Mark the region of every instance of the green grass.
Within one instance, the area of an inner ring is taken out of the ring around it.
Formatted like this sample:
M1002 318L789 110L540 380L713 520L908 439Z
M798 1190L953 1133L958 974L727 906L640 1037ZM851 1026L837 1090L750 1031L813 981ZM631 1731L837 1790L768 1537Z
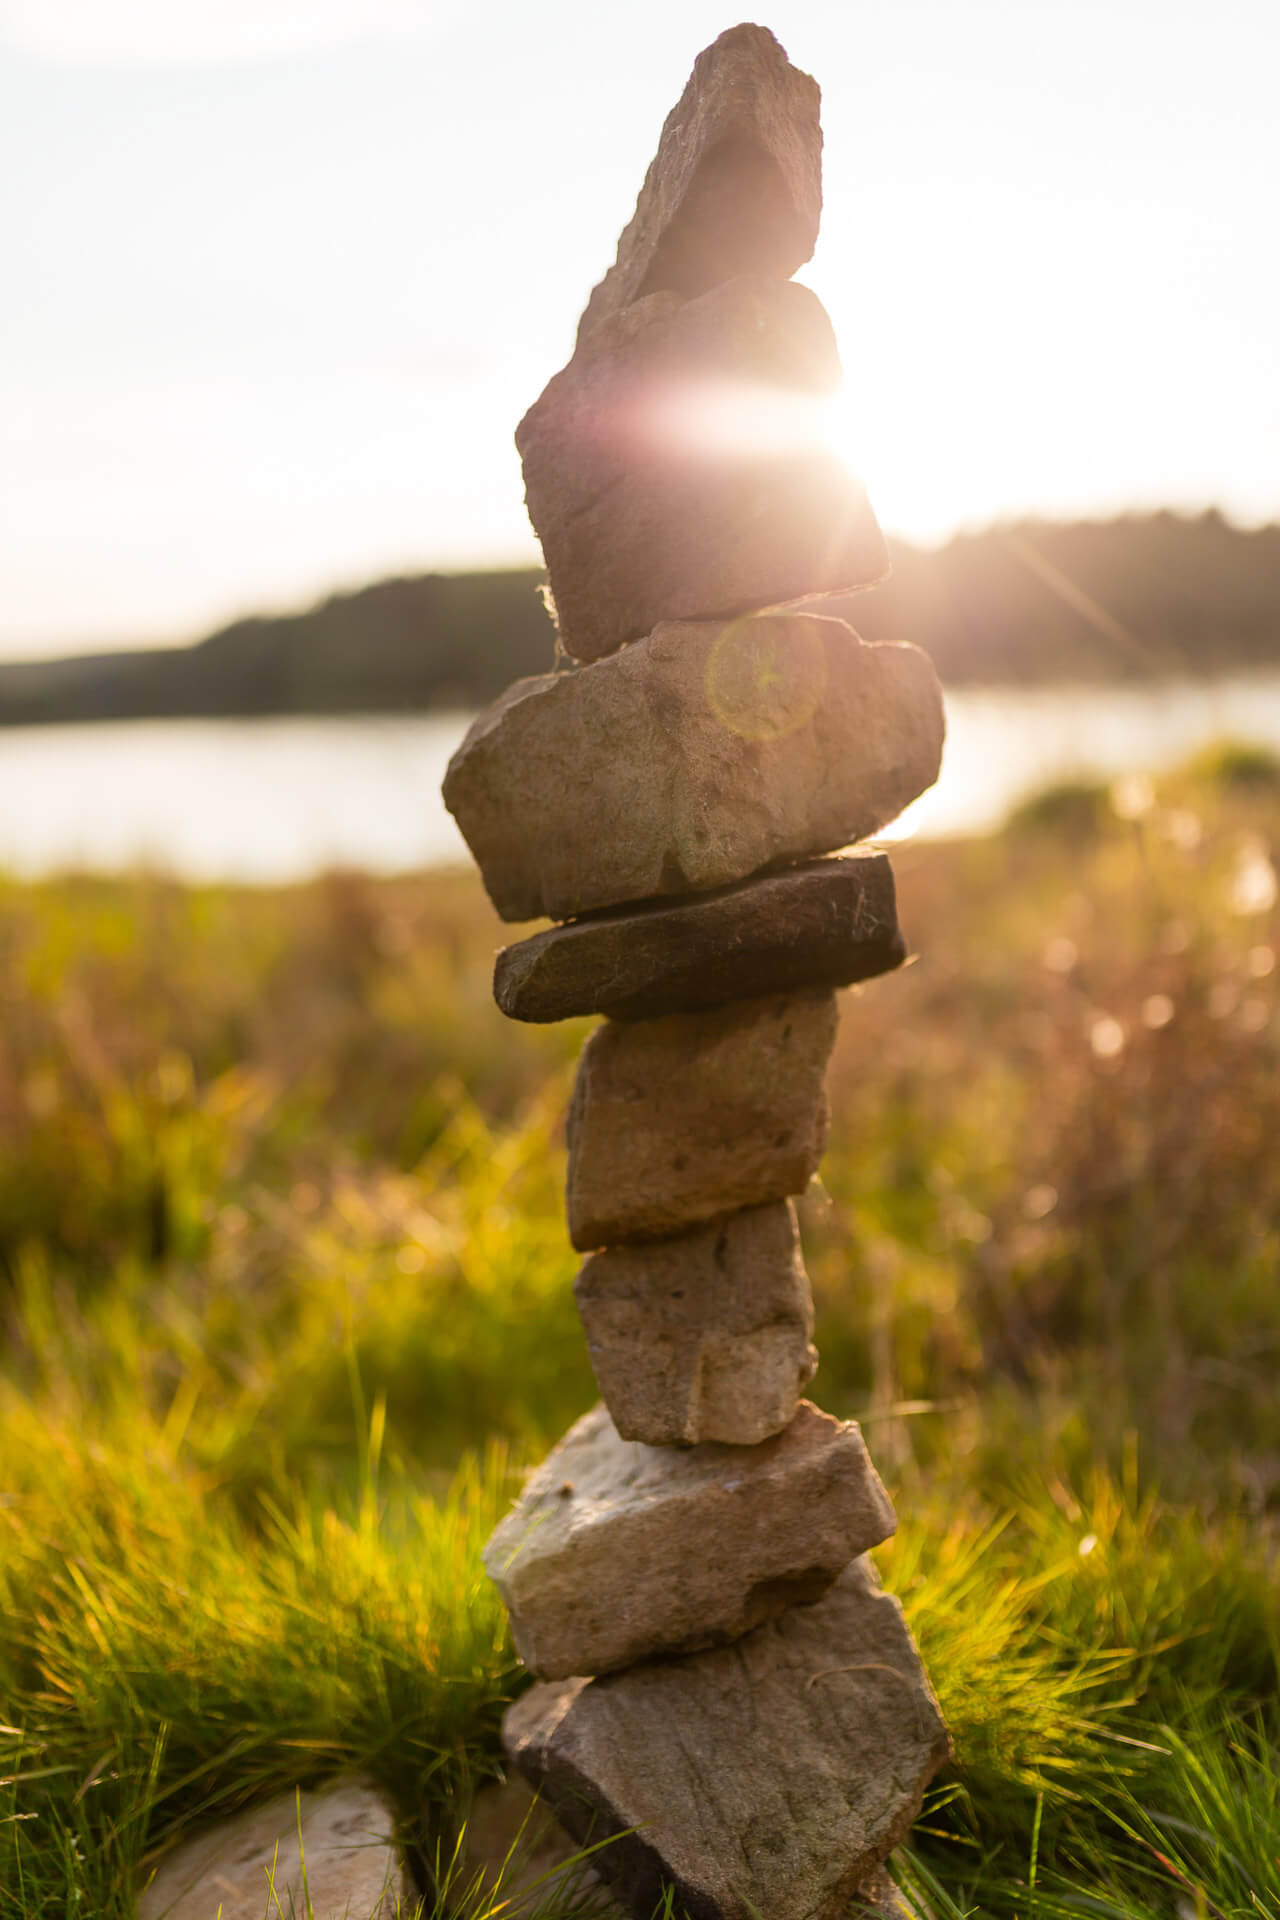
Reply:
M497 1920L504 1898L473 1886L452 1853L474 1789L500 1772L500 1712L522 1680L478 1552L517 1475L592 1399L561 1212L562 1118L585 1025L517 1030L491 1006L487 971L501 931L469 877L376 882L344 874L289 893L183 888L155 878L0 886L0 1920L80 1914L123 1920L157 1851L192 1823L359 1766L388 1789L423 1877L425 1914ZM1247 757L1224 752L1153 795L1031 809L990 841L906 849L896 858L904 923L921 962L848 997L832 1076L833 1142L802 1224L819 1309L820 1403L859 1418L899 1508L899 1533L877 1557L912 1619L956 1742L901 1868L936 1915L1280 1915L1280 1528L1280 1026L1275 1005L1280 914L1258 877L1280 839L1280 787ZM573 1905L550 1888L541 1920Z

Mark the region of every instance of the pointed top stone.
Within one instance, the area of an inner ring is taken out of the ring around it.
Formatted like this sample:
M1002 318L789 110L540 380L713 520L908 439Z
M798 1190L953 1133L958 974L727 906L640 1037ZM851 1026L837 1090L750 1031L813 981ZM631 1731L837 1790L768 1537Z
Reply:
M579 345L607 318L645 295L667 290L687 299L746 272L786 280L811 256L816 243L821 209L821 136L818 83L789 63L784 51L768 29L746 23L728 30L698 56L684 93L666 121L631 220L620 238L616 262L593 292L578 328Z

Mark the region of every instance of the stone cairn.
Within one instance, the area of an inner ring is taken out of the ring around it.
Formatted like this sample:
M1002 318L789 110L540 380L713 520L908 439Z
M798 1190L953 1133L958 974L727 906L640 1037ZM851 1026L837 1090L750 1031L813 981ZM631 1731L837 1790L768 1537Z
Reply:
M789 277L813 252L821 209L819 91L762 27L741 25L703 52L662 136L613 266L588 301L573 354L518 427L530 515L544 548L562 652L578 666L516 683L473 724L448 769L443 789L502 918L559 923L498 953L494 993L504 1013L529 1022L605 1014L583 1053L569 1117L568 1230L585 1261L574 1288L603 1402L576 1424L537 1471L485 1550L522 1658L538 1680L506 1713L507 1752L576 1840L611 1840L593 1860L636 1920L647 1920L667 1884L693 1920L831 1920L854 1899L885 1899L882 1862L908 1831L949 1740L898 1602L882 1592L867 1555L896 1522L858 1430L799 1397L818 1364L793 1202L816 1172L828 1126L823 1080L837 1025L836 989L890 970L904 958L888 859L871 850L824 857L878 832L937 777L944 729L940 691L928 659L909 645L866 645L841 621L783 608L880 579L888 562L876 519L840 461L785 422L807 417L840 376L832 329L819 300Z

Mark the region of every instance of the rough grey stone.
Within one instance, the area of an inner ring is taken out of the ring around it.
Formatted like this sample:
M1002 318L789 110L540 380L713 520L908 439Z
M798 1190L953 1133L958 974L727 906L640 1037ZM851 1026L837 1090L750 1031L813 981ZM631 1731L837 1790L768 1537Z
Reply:
M747 271L760 271L785 280L813 254L821 211L820 93L812 78L791 66L773 35L760 26L744 25L728 30L698 56L683 94L666 121L631 220L621 237L615 264L593 293L578 329L582 340L609 315L654 290L671 290L686 296Z
M873 1568L859 1560L817 1605L789 1612L726 1648L647 1665L605 1678L536 1686L509 1709L504 1725L506 1749L573 1835L621 1836L598 1854L599 1867L632 1915L650 1914L667 1882L691 1920L837 1920L851 1897L908 1832L930 1778L948 1756L949 1745L939 1709L896 1601L880 1592Z
M184 1841L163 1858L138 1904L139 1920L213 1920L261 1920L265 1912L306 1912L302 1859L315 1920L394 1920L408 1903L409 1888L394 1839L395 1817L379 1791L367 1779L349 1778L320 1791L301 1794L301 1849L299 1842L299 1810L293 1793L286 1793Z
M864 644L845 624L799 613L720 623L668 624L610 658L573 672L520 680L474 722L446 770L443 795L478 863L491 899L504 920L564 919L638 900L707 891L735 883L767 867L832 851L878 832L938 776L943 734L942 694L928 656L905 644Z
M834 993L819 992L735 1002L716 1010L624 1024L607 1022L590 1037L581 1058L568 1120L567 1212L570 1240L579 1251L588 1252L627 1241L661 1238L749 1206L801 1193L816 1170L826 1143L828 1112L823 1080L838 1024Z
M737 1212L720 1224L650 1244L615 1247L587 1258L574 1288L597 1384L619 1435L654 1446L706 1442L752 1445L783 1429L794 1417L801 1391L815 1371L812 1295L801 1257L794 1210L786 1201Z
M499 1007L511 1018L542 1023L595 1012L626 1021L705 1009L739 999L820 987L845 987L901 965L906 949L897 921L893 874L883 852L824 859L683 901L656 903L551 928L498 953L493 990Z
M461 1852L462 1884L479 1883L492 1900L504 1900L504 1913L527 1916L551 1897L568 1904L586 1920L629 1920L596 1869L594 1853L583 1859L581 1842L575 1841L551 1814L548 1803L537 1795L522 1775L516 1773L504 1781L485 1784L475 1794L467 1814ZM903 1894L883 1866L876 1867L858 1887L849 1913L869 1920L931 1920L927 1910ZM591 1843L603 1849L616 1843L593 1835ZM648 1909L642 1909L642 1920L650 1920Z
M485 1550L485 1564L508 1608L516 1647L528 1667L542 1678L606 1672L658 1655L728 1641L783 1610L816 1600L847 1563L893 1531L893 1512L855 1424L840 1423L804 1401L786 1430L754 1447L653 1448L621 1440L602 1405L578 1422L532 1476L521 1499L495 1531Z

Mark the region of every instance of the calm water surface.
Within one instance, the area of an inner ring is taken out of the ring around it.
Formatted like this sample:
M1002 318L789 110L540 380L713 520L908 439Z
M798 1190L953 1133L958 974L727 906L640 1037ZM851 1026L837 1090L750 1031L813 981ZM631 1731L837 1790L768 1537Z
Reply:
M438 795L442 774L469 716L455 715L242 721L148 721L0 731L0 869L31 875L72 867L108 871L142 863L189 878L274 882L294 879L340 863L387 873L468 859L465 848ZM1077 774L1111 777L1129 770L1156 771L1220 737L1256 741L1280 751L1280 673L1137 689L970 690L948 694L948 738L941 779L885 837L952 835L990 829L1019 798L1052 781Z

